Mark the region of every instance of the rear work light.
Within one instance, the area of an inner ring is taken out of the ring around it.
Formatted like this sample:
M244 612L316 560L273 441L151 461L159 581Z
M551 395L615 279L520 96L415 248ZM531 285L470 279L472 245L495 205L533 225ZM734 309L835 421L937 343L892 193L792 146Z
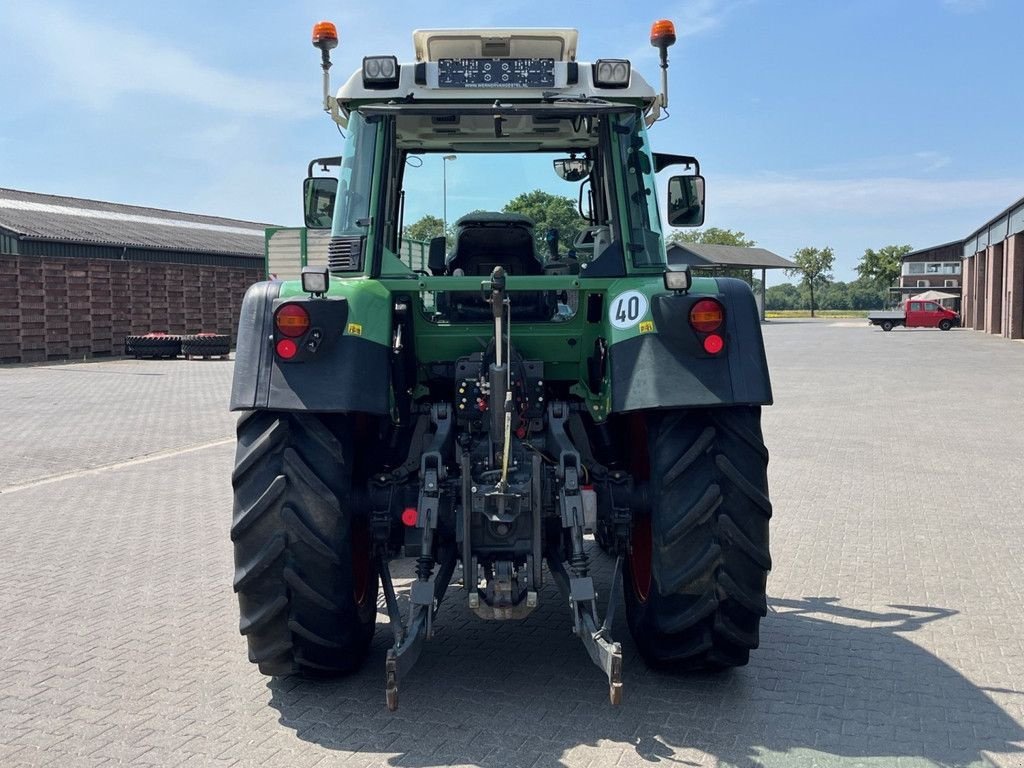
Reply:
M630 80L630 61L623 59L598 59L593 66L593 79L596 86L604 88L623 88L628 87Z
M278 332L287 337L296 338L303 335L308 329L310 325L310 319L306 310L300 304L291 303L280 306L275 315L275 324Z
M375 56L363 58L362 75L363 85L367 88L396 88L399 83L399 65L396 56Z
M724 309L718 301L711 299L701 299L694 304L690 311L690 324L696 330L703 333L711 333L717 330L722 326L724 319Z
M688 291L692 284L692 279L690 269L688 264L681 269L668 269L664 274L664 285L667 290L676 291Z

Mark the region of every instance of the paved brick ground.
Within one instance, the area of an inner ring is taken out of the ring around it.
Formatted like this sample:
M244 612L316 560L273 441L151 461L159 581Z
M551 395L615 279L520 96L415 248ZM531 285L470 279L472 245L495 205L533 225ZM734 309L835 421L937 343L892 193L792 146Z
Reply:
M383 660L388 637L381 623L372 656L361 674L340 682L267 681L246 661L231 584L229 521L232 416L224 412L231 364L214 362L118 362L0 370L0 739L0 766L176 765L349 766L513 765L639 766L662 762L686 766L905 766L1024 765L1024 560L1017 555L1024 544L1024 346L968 332L874 331L856 323L773 323L765 329L778 404L764 413L774 503L772 612L763 624L762 645L749 666L724 675L670 676L646 670L619 621L626 657L626 699L621 708L607 706L601 676L569 633L569 617L549 591L544 608L521 624L479 623L453 600L439 619L438 636L403 687L401 710L391 715L383 707Z

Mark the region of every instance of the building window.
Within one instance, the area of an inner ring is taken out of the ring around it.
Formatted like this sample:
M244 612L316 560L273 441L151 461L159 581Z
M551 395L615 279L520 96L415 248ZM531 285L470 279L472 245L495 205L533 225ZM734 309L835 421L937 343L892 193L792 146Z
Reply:
M921 288L924 287L929 287L930 285L929 281L925 280L918 280L917 283L917 287Z
M949 274L956 275L961 274L961 266L960 262L905 262L903 265L902 275L943 274Z

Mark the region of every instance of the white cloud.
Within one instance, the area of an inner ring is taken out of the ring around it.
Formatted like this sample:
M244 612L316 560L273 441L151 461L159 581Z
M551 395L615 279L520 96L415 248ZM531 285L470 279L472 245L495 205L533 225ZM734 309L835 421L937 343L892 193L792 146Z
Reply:
M240 76L204 63L191 54L164 41L141 34L138 30L105 24L55 5L43 3L21 4L0 4L0 24L9 45L19 45L53 83L54 96L99 111L109 109L127 97L146 94L247 114L305 115L308 105L301 97L303 90Z
M723 2L723 0L691 0L676 7L674 17L677 35L681 38L699 35L718 27L734 3Z
M892 177L835 179L828 180L777 175L766 175L752 178L719 177L715 184L714 199L716 206L733 207L752 212L777 211L779 215L827 213L862 214L878 218L888 218L929 213L939 216L952 211L982 207L1001 208L1021 194L1021 181L1017 179L960 179L938 180Z

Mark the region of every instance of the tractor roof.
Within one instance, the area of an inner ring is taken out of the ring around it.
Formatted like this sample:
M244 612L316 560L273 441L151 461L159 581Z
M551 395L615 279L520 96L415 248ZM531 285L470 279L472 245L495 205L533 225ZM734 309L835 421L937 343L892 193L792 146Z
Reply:
M575 61L578 38L578 31L574 29L519 28L515 29L445 29L417 30L412 33L417 62L436 62L443 58L551 58L557 61Z
M337 100L344 111L349 112L367 103L395 103L400 107L423 102L468 103L550 102L554 100L576 100L597 99L630 104L646 108L657 99L655 91L636 70L632 69L627 86L599 87L595 82L593 64L576 61L578 34L574 29L479 29L447 30L417 30L413 34L416 62L399 64L396 85L367 87L360 68L337 90ZM446 69L484 60L500 65L502 60L531 61L549 60L547 85L534 87L518 84L490 86L478 81L464 87L443 81L442 74Z

